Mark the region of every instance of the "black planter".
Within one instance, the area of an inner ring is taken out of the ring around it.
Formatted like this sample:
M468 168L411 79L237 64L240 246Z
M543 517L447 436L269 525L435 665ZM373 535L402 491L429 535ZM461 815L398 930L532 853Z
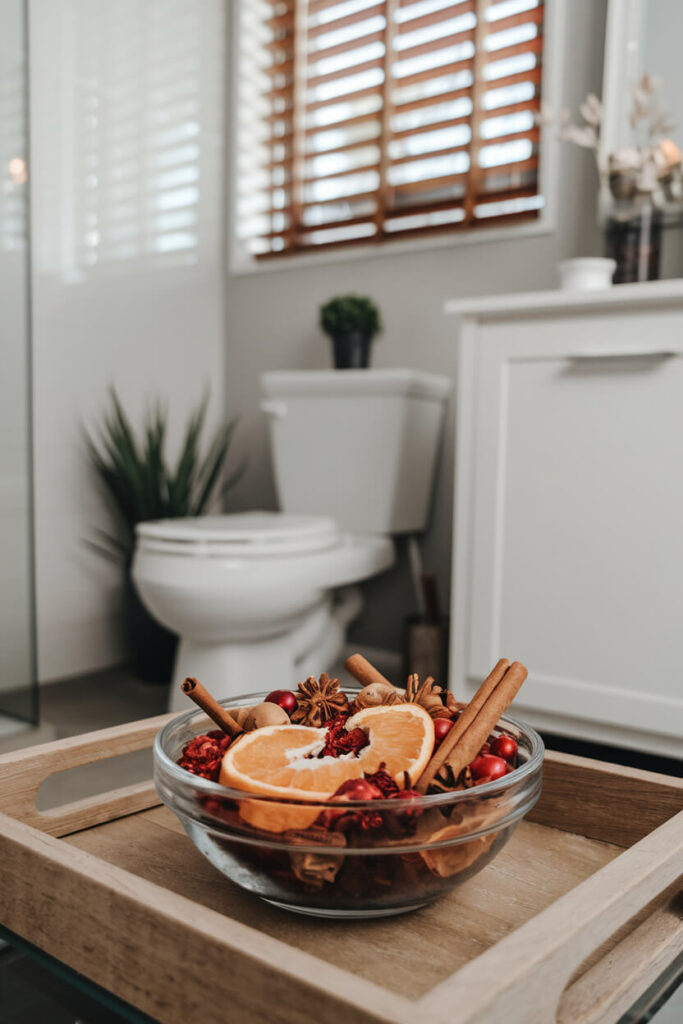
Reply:
M369 367L371 338L358 332L350 332L332 336L335 369L351 369L365 368Z
M144 681L157 684L168 684L171 680L173 667L178 641L177 635L163 627L149 614L139 598L131 579L126 576L126 623L133 670Z

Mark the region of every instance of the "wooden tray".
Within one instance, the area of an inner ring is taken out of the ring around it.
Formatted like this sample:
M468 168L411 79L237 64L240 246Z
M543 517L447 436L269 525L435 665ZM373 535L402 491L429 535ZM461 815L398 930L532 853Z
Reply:
M543 798L492 864L460 888L430 907L406 916L369 922L325 922L282 912L237 889L203 858L147 783L41 813L35 809L35 796L43 780L56 772L150 746L155 733L172 716L163 716L3 755L0 764L0 924L164 1024L189 1024L218 1019L252 1022L448 1024L616 1021L683 950L683 781L556 753L547 754Z

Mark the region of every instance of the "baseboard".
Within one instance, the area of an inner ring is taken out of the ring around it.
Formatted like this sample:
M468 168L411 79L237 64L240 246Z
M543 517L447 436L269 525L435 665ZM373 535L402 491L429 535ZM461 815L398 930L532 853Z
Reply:
M0 754L39 744L54 741L57 737L57 728L49 722L43 722L36 726L29 723L17 722L16 727L0 736Z

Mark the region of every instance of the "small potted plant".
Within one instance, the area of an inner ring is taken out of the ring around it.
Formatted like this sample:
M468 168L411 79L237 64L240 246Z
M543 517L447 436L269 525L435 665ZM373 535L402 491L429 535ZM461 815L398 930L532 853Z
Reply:
M135 430L112 388L110 409L104 416L94 439L84 436L88 459L114 514L117 529L111 533L96 529L97 538L88 541L90 547L119 564L124 574L125 604L128 637L134 666L138 675L149 682L169 682L178 638L154 620L139 599L131 578L136 523L147 520L203 515L217 495L223 494L239 480L245 467L241 465L225 479L223 473L237 420L226 421L219 427L202 453L201 439L207 407L206 397L188 418L175 465L168 465L165 449L169 430L167 416L158 402L148 408L141 432Z
M370 346L373 339L381 330L380 316L377 308L369 298L351 294L333 298L320 308L320 327L333 340L334 364L336 369L357 368L367 368L369 364Z

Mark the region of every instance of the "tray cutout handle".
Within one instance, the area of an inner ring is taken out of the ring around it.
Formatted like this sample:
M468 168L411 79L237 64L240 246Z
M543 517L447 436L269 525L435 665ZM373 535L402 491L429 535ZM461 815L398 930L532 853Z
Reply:
M135 784L66 804L51 810L39 811L34 800L42 783L53 774L150 747L158 730L174 718L176 714L166 714L8 753L0 757L0 811L53 836L61 836L157 805L160 801L151 781Z
M596 1024L607 1019L619 1019L683 951L683 875L673 885L662 900L656 900L642 921L627 931L625 936L565 989L560 1000L557 1018L558 1024Z
M530 1020L565 1024L605 1024L619 1019L621 1006L632 1004L650 985L659 965L665 964L683 942L683 923L678 916L676 900L657 910L585 974L571 984L582 964L654 901L662 899L669 889L679 889L683 870L683 810L618 857L424 996L416 1005L416 1019L442 1021L452 1019L453 1007L468 1007L461 1024L488 1024L495 1020L507 1020L514 1024L525 1024ZM635 972L626 986L616 985L612 971L619 971L619 963L634 965L634 949L637 955ZM658 934L657 948L646 952L642 945ZM579 1016L566 1016L571 1009L582 1011Z

